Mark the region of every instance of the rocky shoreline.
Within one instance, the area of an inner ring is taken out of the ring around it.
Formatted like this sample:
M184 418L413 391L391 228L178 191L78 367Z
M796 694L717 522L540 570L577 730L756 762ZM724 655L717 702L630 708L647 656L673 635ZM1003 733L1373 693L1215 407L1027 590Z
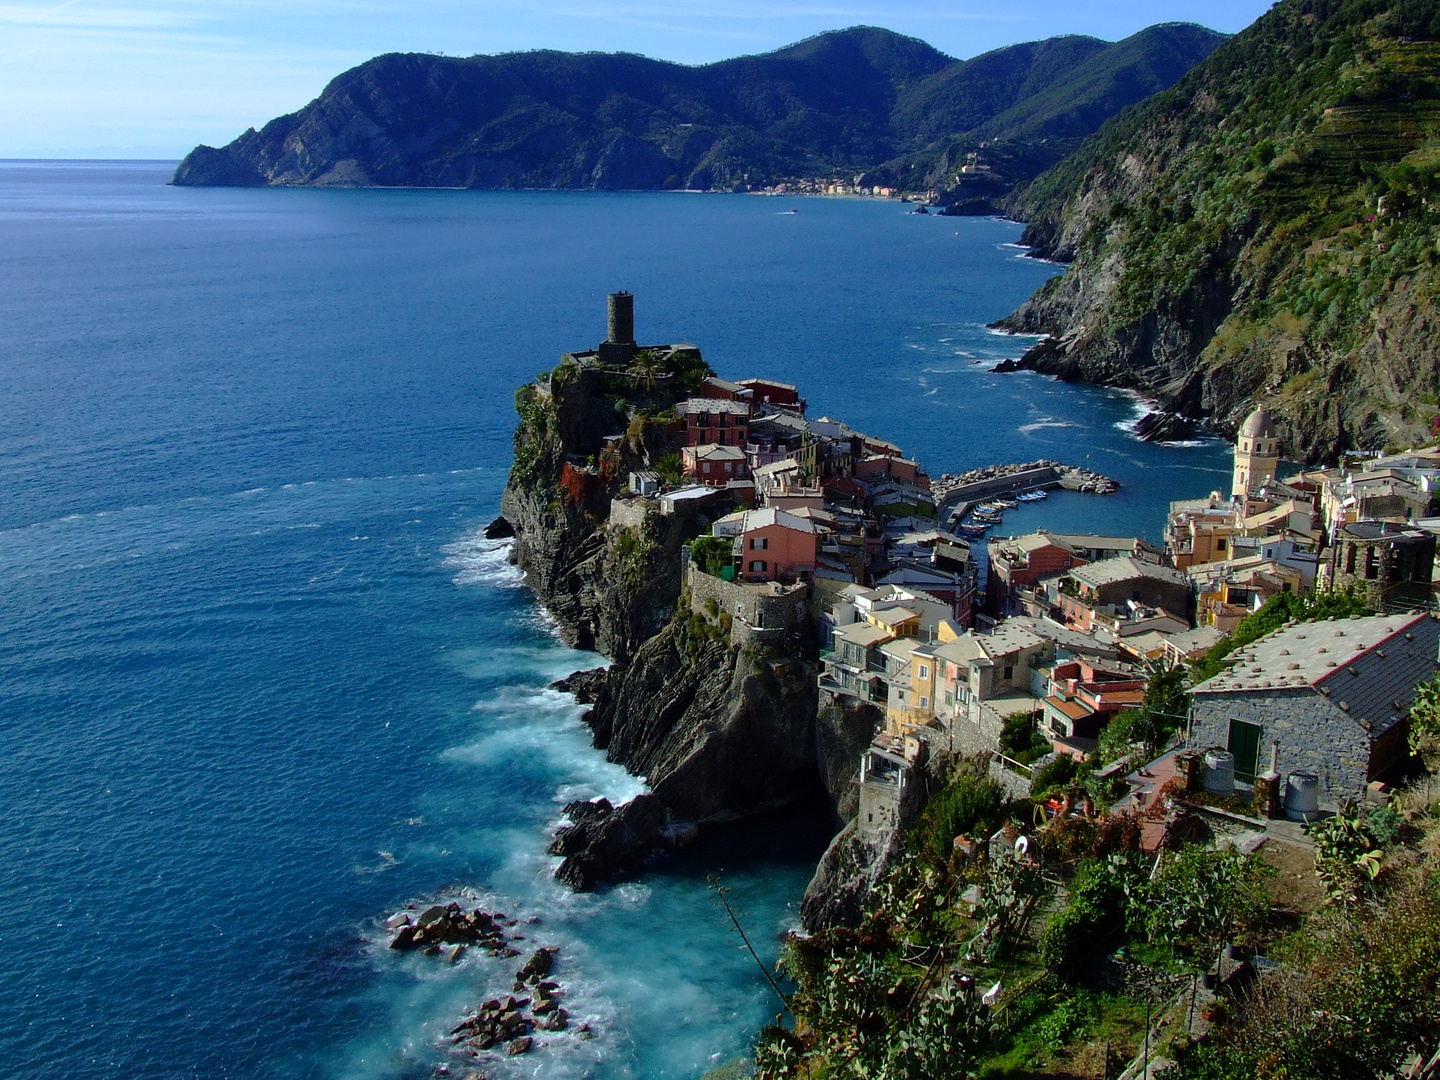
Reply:
M552 978L559 949L553 946L539 946L516 972L511 994L487 1000L449 1032L451 1046L462 1047L472 1059L501 1046L507 1056L520 1056L544 1044L536 1042L535 1032L558 1033L570 1029L570 1015L560 1003L565 995L560 983ZM512 945L526 940L525 935L513 932L518 920L477 907L467 911L456 900L445 904L432 904L419 911L414 904L386 919L385 928L392 934L388 948L404 953L415 952L443 958L443 962L454 965L470 950L484 951L502 961L522 954ZM581 1023L575 1031L581 1040L594 1037L588 1024ZM532 918L528 924L538 924L538 918Z

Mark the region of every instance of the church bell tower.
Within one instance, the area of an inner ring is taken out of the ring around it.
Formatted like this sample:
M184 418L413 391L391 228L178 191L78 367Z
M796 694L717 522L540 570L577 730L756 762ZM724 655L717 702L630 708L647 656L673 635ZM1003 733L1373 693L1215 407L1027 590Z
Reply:
M1279 461L1278 439L1267 410L1262 406L1250 414L1240 429L1235 446L1232 498L1243 499L1252 491L1262 487L1274 480Z

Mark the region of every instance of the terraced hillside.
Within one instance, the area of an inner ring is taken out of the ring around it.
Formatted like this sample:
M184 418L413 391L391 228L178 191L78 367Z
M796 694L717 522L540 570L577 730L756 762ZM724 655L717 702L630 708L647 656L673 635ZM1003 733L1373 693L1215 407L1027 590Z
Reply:
M1070 271L1041 290L1003 325L1054 335L1027 358L1027 365L1069 377L1140 388L1228 433L1262 399L1280 419L1287 455L1308 459L1328 459L1346 447L1381 447L1428 440L1440 411L1440 373L1433 344L1440 325L1440 205L1440 44L1433 5L1372 0L1284 0L1169 90L1108 124L1074 157L1044 175L1013 201L1012 210L1030 220L1026 238L1048 256L1074 261Z

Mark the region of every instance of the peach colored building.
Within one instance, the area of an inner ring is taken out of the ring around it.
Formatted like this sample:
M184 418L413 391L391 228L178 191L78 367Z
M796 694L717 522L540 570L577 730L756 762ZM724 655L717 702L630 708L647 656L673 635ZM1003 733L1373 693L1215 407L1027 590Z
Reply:
M814 573L818 551L818 530L813 522L774 508L746 512L741 538L742 547L740 572L743 580L749 582L810 580Z

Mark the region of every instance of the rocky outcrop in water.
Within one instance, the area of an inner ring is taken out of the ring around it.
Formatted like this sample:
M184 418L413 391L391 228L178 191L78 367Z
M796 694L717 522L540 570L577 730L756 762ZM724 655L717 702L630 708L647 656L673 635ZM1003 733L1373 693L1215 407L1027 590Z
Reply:
M402 911L387 921L387 929L394 931L390 944L391 950L408 951L419 949L436 954L446 947L450 947L449 959L454 963L468 946L483 948L496 956L516 955L509 947L508 927L516 925L502 914L490 914L477 907L467 914L456 901L445 905L432 905L416 916Z

